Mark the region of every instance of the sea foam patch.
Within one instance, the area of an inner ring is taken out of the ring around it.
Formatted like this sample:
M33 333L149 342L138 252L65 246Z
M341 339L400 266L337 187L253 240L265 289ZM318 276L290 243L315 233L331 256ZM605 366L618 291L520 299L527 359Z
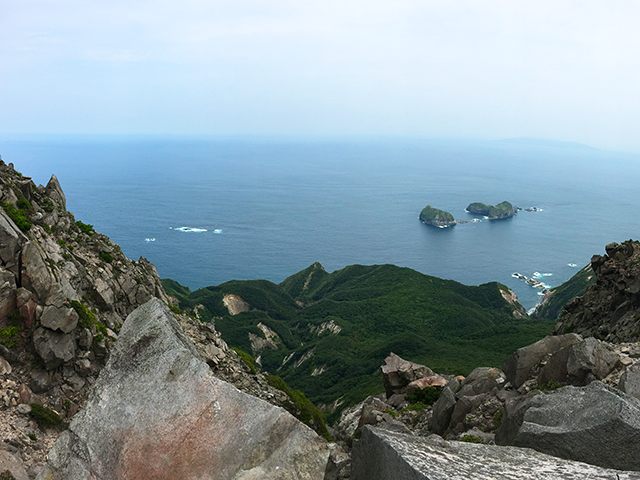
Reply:
M177 231L186 232L191 232L196 233L207 232L207 229L196 228L194 227L188 227L182 226L184 227L175 227L177 228L169 227L169 228Z

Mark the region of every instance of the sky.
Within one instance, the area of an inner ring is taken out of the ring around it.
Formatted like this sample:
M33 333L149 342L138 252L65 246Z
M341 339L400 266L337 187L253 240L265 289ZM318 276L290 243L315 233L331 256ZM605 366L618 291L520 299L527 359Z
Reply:
M485 139L528 137L580 142L600 148L640 152L640 27L640 1L503 0L398 0L392 1L220 0L0 0L0 134L27 133L81 134L330 135L388 135Z

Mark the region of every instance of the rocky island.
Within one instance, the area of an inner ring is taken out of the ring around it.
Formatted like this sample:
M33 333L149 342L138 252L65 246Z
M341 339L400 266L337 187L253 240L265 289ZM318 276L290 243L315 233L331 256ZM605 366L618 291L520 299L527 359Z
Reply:
M455 225L457 222L451 213L441 210L435 208L428 204L421 212L419 216L420 220L425 224L443 228L448 226Z
M511 217L516 215L518 209L509 202L505 201L496 205L489 205L479 202L470 203L466 210L466 211L471 214L487 216L490 219L501 219Z

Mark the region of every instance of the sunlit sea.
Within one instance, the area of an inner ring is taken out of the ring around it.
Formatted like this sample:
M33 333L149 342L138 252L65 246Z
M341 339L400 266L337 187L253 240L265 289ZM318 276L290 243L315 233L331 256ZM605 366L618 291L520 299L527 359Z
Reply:
M79 219L112 238L130 258L146 257L156 265L161 277L169 277L194 289L235 279L267 279L277 283L318 260L329 272L351 264L394 264L471 285L497 280L513 289L527 309L539 302L541 291L514 277L514 273L537 278L547 286L557 286L571 277L608 243L640 238L640 156L599 150L580 145L528 140L495 141L429 140L393 138L283 138L15 136L0 136L0 156L38 184L46 185L52 173L57 176L67 197L67 208ZM506 200L524 209L535 207L539 211L522 211L514 218L496 221L484 220L442 229L423 225L417 217L426 204L451 212L457 220L473 219L464 209L471 201L495 204Z

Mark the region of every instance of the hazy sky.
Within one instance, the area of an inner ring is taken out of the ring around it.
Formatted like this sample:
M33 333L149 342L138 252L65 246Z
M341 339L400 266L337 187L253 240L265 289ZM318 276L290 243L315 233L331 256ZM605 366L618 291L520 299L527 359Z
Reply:
M93 133L258 134L379 134L484 138L491 139L525 136L575 141L606 148L640 151L640 1L598 1L376 0L268 0L264 1L180 0L0 0L0 132Z

